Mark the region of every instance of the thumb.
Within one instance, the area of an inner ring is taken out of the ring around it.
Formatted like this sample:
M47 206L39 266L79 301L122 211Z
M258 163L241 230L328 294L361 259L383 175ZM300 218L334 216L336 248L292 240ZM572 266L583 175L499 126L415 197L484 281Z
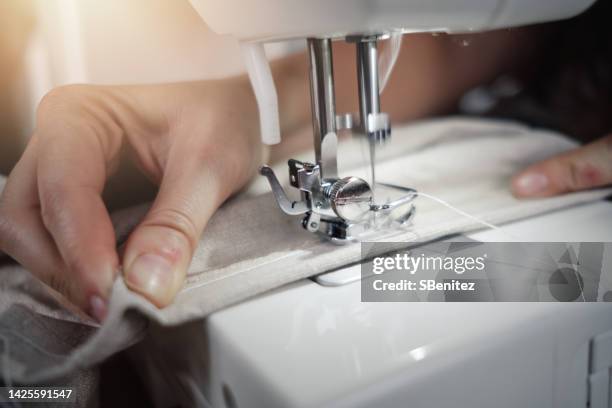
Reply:
M171 303L182 286L198 240L207 222L224 198L220 188L219 177L216 177L204 160L184 162L176 159L173 164L170 159L161 183L158 195L152 207L141 223L131 235L128 240L123 260L124 277L127 285L130 289L143 295L158 307L164 307Z
M513 194L518 197L544 197L599 187L612 184L612 134L585 146L535 164L529 167L514 177L512 181Z

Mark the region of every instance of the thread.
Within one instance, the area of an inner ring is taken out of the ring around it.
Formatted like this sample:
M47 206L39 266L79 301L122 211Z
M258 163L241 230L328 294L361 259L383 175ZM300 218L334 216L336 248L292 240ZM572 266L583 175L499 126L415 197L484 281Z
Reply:
M396 63L400 52L403 36L401 32L393 32L390 37L389 41L386 48L384 48L379 58L379 70L380 74L379 79L379 83L380 93L382 93L386 86Z
M506 235L515 239L521 239L513 235L504 230L500 225L493 224L465 211L458 208L446 201L440 198L424 192L418 191L412 194L414 194L420 197L425 197L445 206L446 207L454 211L458 214L463 216L473 221L489 228L500 232Z
M380 182L380 185L391 188L406 191L410 195L419 196L431 199L431 200L443 205L448 208L463 216L489 228L496 230L505 234L510 237L511 236L516 239L519 237L514 236L503 230L501 226L496 225L486 221L463 210L436 196L409 188L389 183Z

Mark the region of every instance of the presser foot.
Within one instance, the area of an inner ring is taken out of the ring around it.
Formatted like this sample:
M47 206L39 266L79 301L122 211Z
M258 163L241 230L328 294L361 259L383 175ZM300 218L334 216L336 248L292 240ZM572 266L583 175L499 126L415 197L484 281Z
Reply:
M302 225L306 230L323 236L337 243L341 243L362 240L371 233L408 225L416 213L413 201L417 196L416 190L405 188L400 189L390 186L384 186L403 192L401 197L392 199L387 197L381 202L375 202L372 189L366 181L357 177L350 177L327 179L321 177L320 166L314 164L301 162L292 159L288 161L289 167L290 184L300 191L301 199L297 201L289 199L274 172L269 166L260 167L260 174L267 178L276 201L282 211L289 215L303 215Z

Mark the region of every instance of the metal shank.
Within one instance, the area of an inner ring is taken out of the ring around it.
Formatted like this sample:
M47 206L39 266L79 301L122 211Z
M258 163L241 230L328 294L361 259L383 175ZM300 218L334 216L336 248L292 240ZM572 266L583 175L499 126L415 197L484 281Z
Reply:
M327 179L338 177L336 154L337 147L335 102L333 73L332 46L330 39L318 39L310 38L308 42L310 65L311 98L316 164L320 165L322 177Z
M365 38L356 42L357 67L360 110L360 126L369 139L375 141L383 141L389 136L390 132L387 115L380 113L379 79L378 76L378 52L376 38Z

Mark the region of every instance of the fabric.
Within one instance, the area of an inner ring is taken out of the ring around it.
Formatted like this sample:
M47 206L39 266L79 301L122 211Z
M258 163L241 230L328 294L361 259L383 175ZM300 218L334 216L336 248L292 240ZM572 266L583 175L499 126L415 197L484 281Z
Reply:
M141 297L129 291L119 278L114 287L107 321L98 329L92 329L92 324L63 309L26 271L14 266L0 268L2 295L0 299L0 332L5 338L23 333L23 328L11 323L16 309L45 316L58 322L77 322L86 329L64 331L71 345L53 352L52 358L31 358L24 348L32 347L30 343L15 341L3 360L10 362L12 381L48 381L99 362L143 337L150 319L161 325L176 325L204 317L215 311L285 284L360 261L360 244L333 245L302 229L299 218L283 215L276 205L264 181L259 178L245 194L229 201L216 213L203 234L190 268L185 286L172 305L162 310L157 309ZM378 154L377 180L409 187L442 198L464 211L492 223L498 224L600 199L609 194L610 190L598 190L545 199L519 201L512 196L508 188L511 175L531 163L575 147L574 143L559 135L547 131L528 128L514 123L457 118L420 123L395 130L393 143ZM483 228L480 224L425 197L416 201L417 213L412 226L388 234L379 239L402 243L405 247L453 234ZM367 155L360 143L342 142L339 155L341 173L368 178ZM113 218L121 242L146 211L145 205L116 214ZM35 347L50 350L54 344L48 339ZM277 173L286 179L287 167L283 164L277 167Z

